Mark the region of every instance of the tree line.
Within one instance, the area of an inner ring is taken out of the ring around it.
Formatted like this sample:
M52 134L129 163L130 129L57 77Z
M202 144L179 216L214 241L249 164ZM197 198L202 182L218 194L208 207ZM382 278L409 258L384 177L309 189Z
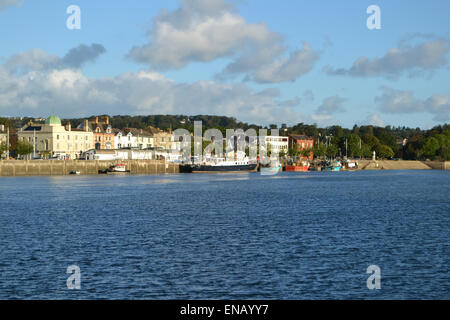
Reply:
M190 132L194 132L194 121L202 121L204 131L213 128L218 129L225 135L227 129L279 129L280 135L299 134L305 135L314 139L314 146L313 150L298 151L292 148L287 152L292 156L305 155L312 151L316 157L326 157L347 156L353 158L371 158L374 150L379 158L395 158L407 160L450 160L450 128L448 124L440 125L428 130L418 128L398 127L378 127L369 125L365 126L355 126L351 129L335 126L320 128L315 124L309 124L299 123L290 127L284 124L280 127L274 124L263 126L239 121L233 117L202 115L191 116L181 115L157 115L139 116L117 115L110 117L112 127L117 129L132 128L142 129L157 128L168 131L180 128L186 129ZM28 122L31 118L16 119L0 118L0 124L10 127L10 150L19 154L29 151L30 147L23 143L17 141L16 130ZM62 119L63 125L70 121L73 127L79 126L85 118ZM3 143L0 147L0 153L4 151L7 147Z

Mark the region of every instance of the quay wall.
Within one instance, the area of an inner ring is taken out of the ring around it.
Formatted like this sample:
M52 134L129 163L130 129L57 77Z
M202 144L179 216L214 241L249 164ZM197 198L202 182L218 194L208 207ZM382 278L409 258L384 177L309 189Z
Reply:
M179 173L179 165L166 162L163 160L126 160L122 161L114 160L109 161L95 160L67 160L63 161L49 160L2 160L0 163L0 177L17 176L46 176L67 175L74 171L79 171L81 175L97 175L99 170L104 170L115 164L124 163L131 174L168 174Z
M443 162L433 161L417 161L397 160L399 161L391 160L379 160L375 161L369 160L359 160L359 168L362 170L432 170L430 169L439 170L450 170L450 161Z

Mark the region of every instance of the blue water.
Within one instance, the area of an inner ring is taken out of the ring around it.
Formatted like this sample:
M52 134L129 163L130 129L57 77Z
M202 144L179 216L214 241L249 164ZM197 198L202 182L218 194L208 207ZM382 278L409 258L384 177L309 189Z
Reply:
M450 299L450 173L440 171L380 171L375 172L309 173L285 173L274 176L262 176L256 173L244 174L141 176L93 176L0 178L0 299L298 299ZM367 267L374 264L381 268L381 290L369 290L366 285ZM66 269L71 264L81 268L81 290L68 290Z

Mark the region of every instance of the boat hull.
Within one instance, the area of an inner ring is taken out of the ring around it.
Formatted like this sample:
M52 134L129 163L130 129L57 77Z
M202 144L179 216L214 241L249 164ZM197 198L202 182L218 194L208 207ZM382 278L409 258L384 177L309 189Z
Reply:
M247 172L254 171L258 165L255 164L250 164L246 165L237 165L223 166L201 165L184 165L180 167L180 172L191 173L219 173L242 172Z
M274 174L279 173L282 169L281 165L276 167L261 167L260 170L261 174L273 175Z
M285 171L290 172L308 172L309 170L309 166L286 166L285 169Z
M342 167L326 167L322 169L322 171L329 172L337 172L341 171Z

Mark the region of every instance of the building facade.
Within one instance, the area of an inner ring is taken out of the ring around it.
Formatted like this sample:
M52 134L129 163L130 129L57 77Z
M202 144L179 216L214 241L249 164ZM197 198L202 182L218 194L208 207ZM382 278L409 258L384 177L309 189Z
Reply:
M296 150L299 154L304 150L311 150L310 155L306 157L304 156L302 157L311 161L313 160L313 152L312 150L314 146L314 139L304 135L289 135L289 149ZM301 154L298 155L302 158Z
M93 148L93 133L87 129L72 128L70 122L65 126L61 125L61 120L56 116L51 116L46 119L44 124L39 124L29 123L22 128L18 133L18 137L19 141L26 141L33 145L34 151L34 156L45 157L45 158L54 157L61 159L76 159L80 158L83 152Z
M86 128L93 133L94 144L94 148L98 150L109 150L115 148L115 135L112 128L110 124L110 120L109 116L103 116L99 117L97 116L88 120L84 120L82 124L77 128L81 129L86 130Z
M115 138L114 139L114 149L132 148L136 148L141 150L146 149L155 148L155 140L152 134L141 129L127 128L123 130L114 129Z
M288 154L289 144L289 137L285 136L266 136L265 139L266 146L267 146L269 150L273 153L282 154Z

